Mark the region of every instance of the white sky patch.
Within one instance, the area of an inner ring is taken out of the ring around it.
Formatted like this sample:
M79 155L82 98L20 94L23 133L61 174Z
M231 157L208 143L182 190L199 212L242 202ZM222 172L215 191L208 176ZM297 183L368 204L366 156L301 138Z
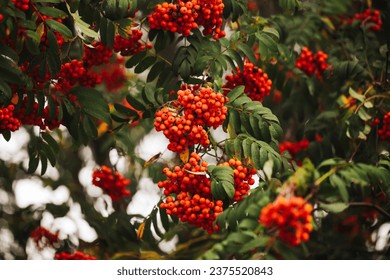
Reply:
M12 133L11 139L7 142L1 135L0 140L0 159L6 162L15 163L19 163L23 161L28 158L28 152L23 148L29 140L29 135L25 129L22 128Z
M153 181L149 178L142 178L139 182L137 191L132 198L131 202L128 206L127 211L128 214L139 214L145 216L149 215L153 208L158 202L160 200L161 192L157 185L153 183Z
M135 149L135 153L144 160L147 161L152 157L158 153L162 153L162 154L158 161L162 162L167 163L177 156L176 154L168 150L167 147L170 141L165 137L163 133L158 132L153 129L150 133L143 138L140 143Z
M15 181L13 187L15 195L16 203L18 207L23 208L27 207L31 205L43 205L49 203L53 203L59 205L65 203L69 198L70 193L68 189L64 186L59 187L53 191L51 187L44 187L42 181L36 178L30 178L28 179L23 179Z

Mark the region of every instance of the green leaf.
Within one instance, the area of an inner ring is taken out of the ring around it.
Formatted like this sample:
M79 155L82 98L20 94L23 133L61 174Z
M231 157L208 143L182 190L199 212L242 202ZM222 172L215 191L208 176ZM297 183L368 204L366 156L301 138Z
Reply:
M131 68L138 64L147 54L147 53L148 52L145 51L141 52L132 56L125 64L126 68Z
M329 178L330 182L332 186L338 188L340 195L342 199L345 203L348 203L349 201L349 194L347 189L346 182L341 179L338 175L334 174L332 174Z
M245 86L241 85L243 86L238 86L230 91L229 92L227 95L227 96L229 99L228 105L234 101L239 97L243 95L245 87Z
M338 213L342 212L346 209L348 208L348 204L341 202L334 202L336 203L327 204L323 203L319 203L319 208L320 208L328 212L334 213Z
M54 138L48 133L46 132L42 132L41 135L44 140L45 140L52 150L56 153L58 153L60 148L58 144Z
M126 98L127 102L134 108L137 110L142 111L142 112L146 110L146 108L144 104L143 104L134 97L131 95L127 95Z
M151 82L157 78L162 72L164 68L165 64L165 62L161 61L159 61L155 63L150 70L147 77L147 82Z
M254 53L251 48L247 45L243 43L241 43L236 45L237 48L244 53L244 54L252 63L256 63L257 61L256 57L255 57Z
M93 117L103 121L110 125L111 121L109 109L106 101L103 97L100 92L95 89L90 88L86 87L76 87L71 89L71 93L77 96L77 99L79 102L83 111L87 114Z
M40 6L38 9L38 11L42 14L53 17L54 18L63 18L68 16L68 14L63 11L53 7L45 6Z
M55 31L59 32L62 36L68 39L74 38L73 37L73 35L71 31L68 27L63 24L51 19L48 19L44 21L49 27Z
M148 68L153 65L153 63L156 61L156 57L152 56L147 56L135 67L134 72L137 73L141 73L145 71Z
M37 3L52 3L57 4L61 2L61 0L31 0L32 2Z

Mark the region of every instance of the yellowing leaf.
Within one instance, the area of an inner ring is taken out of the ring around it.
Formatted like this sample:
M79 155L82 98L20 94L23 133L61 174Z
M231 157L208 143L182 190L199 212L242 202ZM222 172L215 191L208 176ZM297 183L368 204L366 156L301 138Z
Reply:
M185 151L181 152L179 156L183 163L187 163L189 159L190 154L189 151L188 147L186 147Z
M161 157L162 153L160 151L159 153L153 156L147 161L144 163L144 168L146 167Z
M145 223L142 223L138 228L137 235L137 239L140 240L142 239L145 227Z

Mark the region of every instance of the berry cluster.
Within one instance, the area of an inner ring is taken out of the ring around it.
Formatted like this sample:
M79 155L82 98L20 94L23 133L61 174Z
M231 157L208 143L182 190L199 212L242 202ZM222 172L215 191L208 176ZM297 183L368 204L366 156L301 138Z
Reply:
M186 37L190 35L192 30L202 26L204 27L203 32L204 35L213 35L214 40L224 37L226 34L221 28L223 20L222 21L222 16L224 5L222 0L174 0L173 3L165 2L157 5L154 12L149 17L150 28L155 29L163 29L175 33L175 32L181 34Z
M91 47L87 45L84 46L84 54L82 58L85 67L88 68L92 66L97 65L105 64L109 62L109 60L113 54L112 50L108 47L103 45L101 41L96 41L91 44Z
M223 166L229 166L233 168L234 170L234 179L235 191L233 199L233 201L239 201L243 199L248 193L250 189L250 186L254 184L255 180L251 177L255 174L256 174L256 170L248 167L244 166L240 160L230 159L229 161L221 164Z
M167 196L173 193L186 192L199 194L203 197L211 198L210 179L206 175L208 163L204 161L200 163L201 158L197 153L191 153L189 161L182 167L176 166L171 170L168 168L164 168L163 172L167 177L168 179L164 181L160 181L158 184L159 187L164 189L164 194Z
M309 241L310 233L313 229L312 223L313 219L311 215L313 208L311 204L306 202L302 197L292 197L288 199L280 195L274 202L269 204L263 208L260 214L259 222L269 228L276 230L279 238L292 246L296 246L303 242Z
M70 62L63 64L58 75L58 81L56 85L57 90L61 92L66 93L73 87L77 84L88 87L92 88L101 83L101 76L88 70L90 69L85 68L83 62L74 59Z
M186 150L190 146L197 144L201 144L202 146L207 147L210 143L207 133L201 126L192 124L194 119L195 118L187 119L183 116L179 116L179 110L176 108L165 107L160 110L156 112L155 117L154 126L157 131L163 131L164 135L167 137L170 142L168 145L168 149L174 152L180 153Z
M379 138L382 140L390 141L390 112L389 112L385 115L384 116L382 121L382 125L381 127L378 131Z
M366 25L370 25L369 30L372 31L376 32L380 31L382 24L383 24L381 19L380 12L379 10L367 9L362 13L356 13L353 17L347 18L343 18L341 19L341 23L345 25L350 25L357 21L361 24Z
M211 127L216 128L222 124L226 118L227 112L227 108L224 104L229 100L223 94L214 92L211 88L202 87L198 89L182 89L177 92L178 96L177 103L184 108L184 116L188 119L192 119L192 114L194 117L194 124L197 125Z
M168 168L164 168L163 173L167 176L167 180L158 182L158 186L164 189L164 194L167 196L166 201L160 204L161 209L166 209L167 214L178 216L181 221L191 223L197 227L201 227L210 233L217 229L214 224L216 216L223 211L223 201L214 201L211 194L211 182L206 173L208 164L205 160L201 162L201 158L196 152L191 153L189 161L182 167L176 166L171 170ZM176 199L171 195L176 193Z
M4 15L2 14L0 14L0 22L2 22L4 18Z
M215 202L210 199L202 197L197 194L192 195L186 192L180 192L176 197L168 196L166 199L166 201L160 204L160 208L166 209L167 214L174 215L180 218L181 222L188 222L198 227L202 227L210 234L219 229L216 224L214 226L214 222L218 214L220 214L223 210L223 202L220 200L215 201Z
M113 50L123 56L130 56L138 53L141 52L146 49L149 49L153 46L150 44L145 44L141 42L142 35L142 31L141 31L137 29L132 29L131 31L131 35L128 36L128 38L124 38L117 34L114 41Z
M96 260L96 258L79 251L77 251L73 254L71 254L64 252L58 253L55 255L55 259L58 260Z
M309 76L316 74L317 78L321 79L322 75L324 72L330 65L327 63L328 55L321 51L319 51L315 54L312 53L307 47L303 47L301 53L297 59L296 62L296 67L300 69L304 72Z
M15 131L20 127L21 123L19 119L14 114L14 112L15 108L13 104L9 105L5 108L0 109L0 133L2 133L8 131Z
M300 151L305 150L309 148L309 143L308 139L305 138L300 141L296 142L285 141L279 144L279 148L280 152L281 155L284 151L288 151L293 158L295 158L295 157Z
M173 107L165 107L156 112L154 125L157 131L163 131L164 135L171 141L168 147L169 150L180 153L184 151L190 146L197 144L207 147L210 143L207 133L203 126L216 128L226 119L227 109L225 103L229 100L220 93L216 93L210 88L199 87L178 91L178 98Z
M256 66L250 62L245 62L243 71L241 72L239 67L236 68L236 74L226 75L227 82L224 86L224 88L232 89L240 85L244 85L245 87L244 91L252 100L262 102L263 98L269 95L271 90L272 82L268 77L268 75L260 68Z
M108 92L115 92L121 89L122 89L125 84L126 80L126 70L123 64L123 60L124 60L122 56L118 56L115 62L109 64L101 70L102 81L105 87Z
M24 11L28 11L30 8L30 0L12 0L12 1L17 9Z
M45 107L42 114L38 114L39 108L38 103L34 101L31 108L29 113L27 113L28 109L28 99L25 97L19 109L14 115L20 120L21 124L26 125L32 125L40 127L43 130L50 129L48 130L53 130L59 127L63 123L57 118L50 118L50 110L48 106ZM56 109L56 116L58 116L58 106Z
M54 247L55 244L59 242L58 233L53 233L46 229L46 228L39 226L30 233L30 237L35 243L38 249L41 250L47 246Z
M113 201L117 201L123 198L123 196L130 196L130 191L125 188L130 184L130 180L122 176L119 172L115 172L109 167L103 165L100 169L95 169L92 176L92 183L96 186L100 187L103 191L105 193L109 195Z

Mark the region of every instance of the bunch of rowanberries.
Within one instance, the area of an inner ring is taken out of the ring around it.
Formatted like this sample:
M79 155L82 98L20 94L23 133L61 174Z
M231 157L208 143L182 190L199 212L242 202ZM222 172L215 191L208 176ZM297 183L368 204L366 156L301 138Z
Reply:
M177 92L178 96L177 103L184 108L184 114L187 119L192 119L192 116L194 116L194 124L197 125L211 127L216 128L222 124L226 118L227 112L227 107L224 105L228 102L228 98L221 93L214 92L212 88L202 87L198 89L182 89Z
M214 39L223 38L226 34L221 28L223 20L222 21L222 16L224 5L222 0L176 0L172 3L165 2L157 5L154 12L149 17L149 24L151 29L161 29L176 33L182 34L185 37L189 36L193 30L200 26L204 26L203 33L205 35L211 35L212 33Z
M215 201L212 197L211 190L211 182L206 172L209 164L205 161L201 161L201 158L196 152L191 153L189 161L181 167L176 165L172 170L165 168L162 172L167 176L167 180L158 182L159 187L164 189L164 193L167 197L165 201L159 205L162 209L166 209L167 214L179 217L181 221L190 223L198 227L200 227L211 233L217 229L214 223L216 216L223 211L223 202L219 200Z
M66 93L73 87L77 84L88 87L92 88L101 83L101 76L97 74L87 70L84 66L83 62L74 59L70 62L63 64L58 75L58 81L56 85L57 90L61 92Z
M125 178L118 172L113 170L107 166L103 165L99 169L95 169L92 176L92 183L96 186L102 188L103 192L107 194L111 197L112 201L117 201L121 199L125 196L129 196L131 192L125 188L130 184L130 179Z
M390 141L390 112L389 112L383 116L381 127L378 130L378 135L381 140L383 140Z
M248 193L250 189L250 186L254 184L255 182L256 181L252 178L255 173L256 175L256 170L246 166L244 166L240 160L230 159L229 160L229 161L221 164L221 166L229 166L234 169L234 185L235 191L233 199L233 201L239 201L243 199Z
M47 246L54 247L55 244L59 242L58 233L53 233L51 232L47 229L41 226L39 226L30 233L30 237L34 242L36 244L37 248L41 250Z
M292 246L296 246L303 242L309 241L310 233L313 229L312 223L313 219L312 214L313 208L311 204L306 202L302 197L292 197L288 199L280 195L274 202L269 204L262 209L259 218L259 222L272 230L276 230L279 238Z
M203 197L211 198L210 179L206 175L207 168L208 164L205 160L201 162L201 157L197 153L193 152L190 156L189 161L181 167L176 165L171 171L168 167L163 169L163 173L167 176L167 180L158 182L158 186L164 189L164 194L168 196L173 193L186 192L195 193L200 195Z
M14 116L14 112L15 108L14 105L11 104L6 107L0 109L0 133L2 133L8 131L14 131L18 130L21 125L21 123L20 119L16 116Z
M138 53L143 51L143 50L152 48L152 44L144 44L141 40L143 32L137 29L132 29L130 34L129 34L127 38L123 38L121 35L117 34L115 37L114 41L113 50L123 56L130 56Z
M84 63L85 68L88 68L92 66L95 66L108 63L113 54L112 50L108 47L103 45L101 41L96 41L91 44L91 47L87 45L84 46L84 56L83 54L82 60Z
M308 49L307 47L303 47L299 56L296 61L296 67L306 73L306 75L311 76L316 73L317 79L321 79L322 75L326 69L330 66L327 62L328 58L328 55L321 51L319 51L315 54Z
M217 230L217 228L214 222L218 214L223 213L223 202L220 200L215 201L215 202L208 198L203 197L198 194L193 195L189 193L185 192L179 192L176 197L168 196L164 202L160 204L160 208L166 209L167 214L173 215L178 217L182 222L188 222L192 224L197 227L203 228L210 234Z
M123 88L125 84L126 80L126 70L123 64L123 58L124 57L120 56L115 60L115 62L110 63L104 67L101 72L102 82L108 92L115 92Z
M155 117L154 126L157 131L163 131L164 134L170 142L168 145L168 149L174 152L180 153L186 150L190 146L197 144L201 144L202 146L207 147L210 143L207 132L203 128L202 126L194 124L194 115L183 116L185 115L179 115L179 109L177 108L165 107L160 110L156 112Z
M24 11L28 11L30 8L30 0L12 0L12 1L17 9Z
M77 251L72 254L71 254L64 252L59 253L55 254L55 259L58 260L96 260L96 258L94 257L79 251Z
M236 73L231 75L226 75L227 83L222 87L232 89L238 86L243 85L245 86L244 92L254 101L262 102L264 97L269 95L272 87L272 82L269 78L267 74L260 68L256 66L252 63L248 61L244 63L244 68L242 72L238 66L236 69Z
M203 127L211 127L216 128L221 125L226 118L227 110L226 103L229 100L220 93L216 93L211 88L195 86L195 87L184 85L178 92L178 99L174 102L172 107L165 107L156 112L154 126L157 131L163 131L164 135L171 141L167 148L173 151L179 153L186 150L190 146L197 144L207 147L210 143L207 132Z
M35 101L33 102L30 113L27 113L28 99L25 97L19 109L15 114L15 115L20 121L22 125L31 125L40 127L43 130L49 129L52 130L59 127L63 123L57 118L50 118L50 113L48 105L45 107L41 115L38 114L38 110L39 104ZM58 116L58 107L56 107L56 116Z
M309 143L308 139L305 138L300 141L296 142L286 141L280 143L279 146L280 153L281 155L284 151L288 151L293 158L297 155L300 151L305 150L309 148Z
M361 24L366 25L370 25L369 29L368 30L375 32L381 31L380 30L383 23L381 19L380 11L379 10L371 9L367 9L362 13L357 13L355 14L351 17L347 18L343 18L341 19L341 23L346 25L350 25L357 21Z

